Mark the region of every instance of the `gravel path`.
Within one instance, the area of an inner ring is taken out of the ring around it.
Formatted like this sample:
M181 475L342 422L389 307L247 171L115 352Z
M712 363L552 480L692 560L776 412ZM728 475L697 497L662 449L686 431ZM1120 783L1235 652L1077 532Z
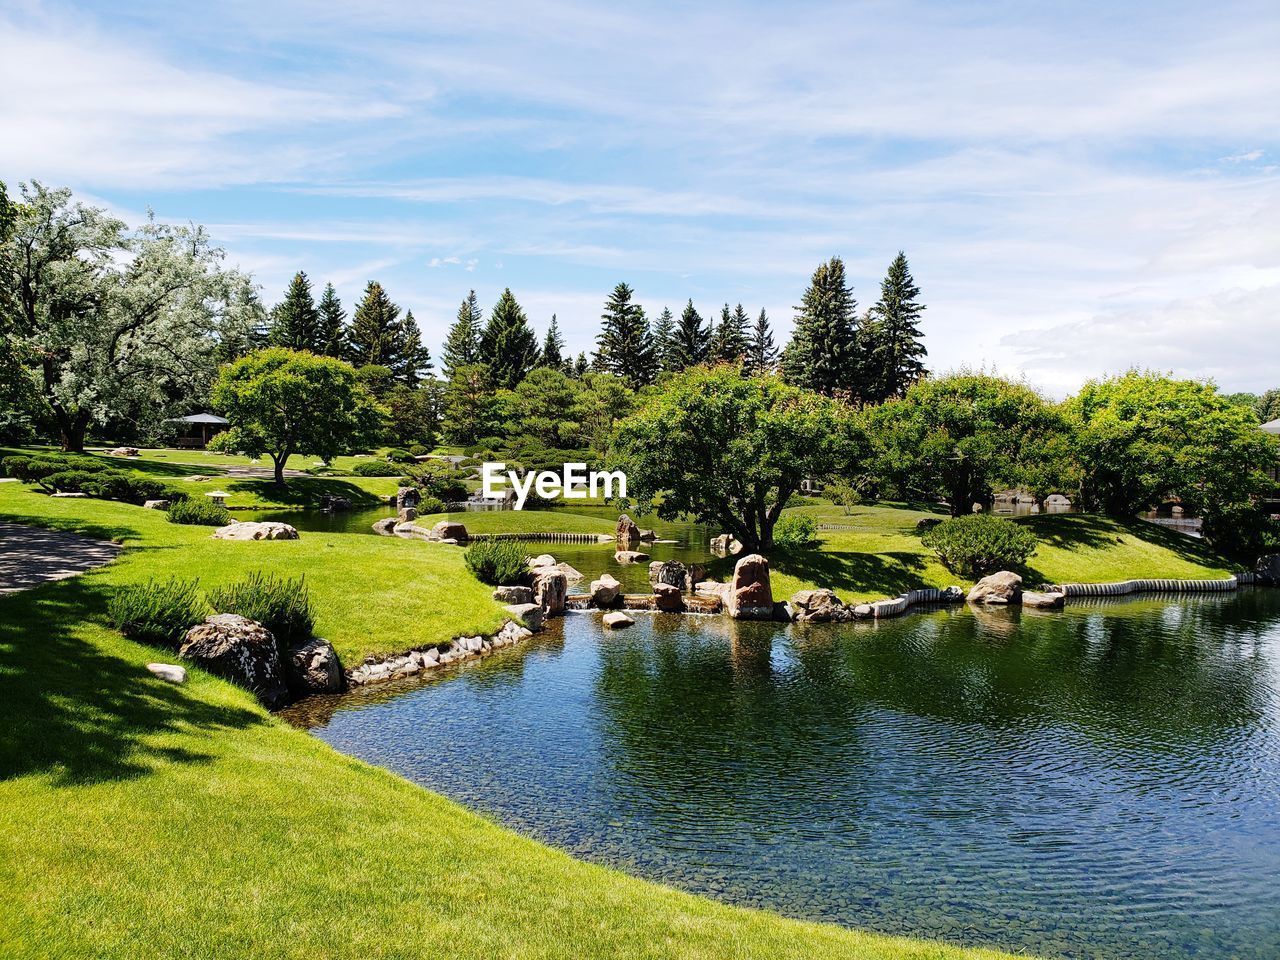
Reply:
M68 578L110 562L117 557L121 549L119 545L70 533L10 523L0 523L0 594L31 588L47 582Z

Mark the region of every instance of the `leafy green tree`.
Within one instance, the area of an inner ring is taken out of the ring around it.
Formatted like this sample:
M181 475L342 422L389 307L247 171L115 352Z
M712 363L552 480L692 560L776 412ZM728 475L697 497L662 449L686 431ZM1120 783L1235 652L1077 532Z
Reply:
M480 362L480 339L483 326L483 317L474 288L460 304L456 320L451 326L447 334L443 350L442 371L446 379L451 380L457 368L476 364Z
M704 363L708 358L710 346L710 333L690 298L676 326L671 344L668 370L679 371Z
M347 336L346 325L347 317L340 300L332 283L327 283L318 304L319 322L318 354L335 357L342 357L346 350L346 340Z
M511 389L538 363L538 348L534 333L529 326L526 315L507 287L493 308L480 340L479 351L481 362L488 367L491 380L495 387Z
M1258 399L1256 405L1256 413L1260 423L1267 423L1280 418L1280 388L1265 391Z
M684 514L732 533L749 551L771 551L774 527L786 504L807 476L824 476L858 462L861 443L848 410L834 400L788 385L773 377L745 377L731 367L692 368L668 381L645 401L638 411L617 425L612 461L626 471L629 496L637 500L642 510L654 509L667 520Z
M880 298L868 313L862 346L869 372L869 382L864 398L875 403L905 395L907 389L925 375L923 360L927 353L919 326L920 317L926 307L918 301L920 292L911 274L905 253L900 251L890 265L881 285Z
M1111 515L1126 518L1174 499L1204 518L1207 535L1214 522L1246 504L1272 486L1265 472L1280 456L1274 439L1261 431L1252 412L1220 396L1212 384L1132 370L1122 376L1087 383L1066 406L1079 425L1078 450L1084 473L1082 493L1086 503Z
M398 381L412 388L417 386L425 377L430 377L433 366L430 351L422 342L420 329L413 315L412 310L408 310L399 324L393 343L393 352L390 368Z
M225 307L217 321L212 359L215 364L222 365L268 345L269 331L268 315L261 302L257 290L248 280L230 285Z
M792 338L782 353L782 375L789 383L831 396L857 394L863 385L859 381L861 371L856 349L854 325L856 306L851 287L847 284L843 261L837 256L818 266L799 306Z
M245 356L222 369L212 392L213 403L231 422L229 443L255 457L264 453L273 459L276 483L284 483L284 467L293 453L308 453L328 461L370 439L379 429L382 413L370 393L362 387L353 367L341 360L275 347Z
M368 281L364 295L355 311L348 341L348 358L356 367L368 364L379 364L392 368L397 359L396 352L397 341L400 331L400 308L390 299L382 285L376 281Z
M34 183L22 186L22 198L7 214L9 235L0 248L0 295L6 303L3 331L15 356L33 373L42 404L55 422L65 450L83 451L89 425L125 415L163 418L206 390L218 333L228 306L248 283L239 273L221 270L222 251L211 246L204 228L164 226L151 218L135 232L101 210L74 202L70 191Z
M720 320L712 335L709 357L712 361L735 363L744 359L748 349L748 328L749 318L740 302L731 313L727 302L722 309Z
M539 366L564 372L566 365L566 360L563 355L564 347L564 342L559 330L557 316L553 314L545 336L539 359Z
M588 360L585 352L580 352L573 363L573 371L572 376L580 378L586 375L590 369Z
M488 367L482 364L471 364L457 367L448 381L444 393L444 429L451 442L464 445L472 445L479 439L497 434L501 419L501 410L492 385Z
M319 312L314 302L310 282L305 272L299 271L294 276L281 301L272 309L269 337L270 344L296 350L306 350L322 354L324 345Z
M635 407L637 394L624 380L611 374L587 373L581 379L574 403L570 412L572 421L578 424L579 432L572 446L589 448L601 452L608 446L615 423L632 412Z
M597 372L611 373L638 387L652 382L657 373L657 362L652 335L643 308L632 300L634 292L626 283L618 283L605 304L593 365Z
M427 380L415 388L399 384L390 390L385 400L388 413L388 430L392 441L401 447L417 443L429 447L433 446L440 432L443 415L445 385L436 380Z
M663 310L654 324L652 331L655 358L659 372L667 372L671 370L671 364L674 346L675 330L675 323L674 318L669 308L664 306Z
M557 368L541 367L534 370L514 388L511 407L513 418L507 429L510 434L535 438L544 445L554 447L577 439L579 424L571 418L578 392L578 382L570 378Z
M1027 385L982 373L962 372L919 382L908 389L905 398L889 402L869 412L869 429L876 454L874 473L908 499L929 501L941 496L954 517L969 512L974 503L991 504L997 486L1018 486L1032 467L1039 469L1041 451L1071 428L1065 417ZM1066 492L1042 477L1037 481L1053 492Z
M779 352L775 344L767 312L762 309L751 331L745 354L744 371L750 374L768 374L773 373L778 362Z

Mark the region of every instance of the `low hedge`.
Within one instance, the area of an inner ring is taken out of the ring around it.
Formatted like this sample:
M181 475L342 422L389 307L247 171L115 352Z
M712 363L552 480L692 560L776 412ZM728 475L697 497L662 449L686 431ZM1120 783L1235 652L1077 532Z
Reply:
M962 576L976 578L1001 570L1022 567L1036 550L1038 542L1033 532L1020 524L986 514L974 514L948 519L926 531L921 539L922 544L932 550L947 569Z

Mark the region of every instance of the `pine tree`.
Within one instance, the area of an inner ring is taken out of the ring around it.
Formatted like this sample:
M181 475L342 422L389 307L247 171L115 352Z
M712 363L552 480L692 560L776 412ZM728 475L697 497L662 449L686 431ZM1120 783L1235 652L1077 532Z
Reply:
M675 329L672 345L670 365L671 370L678 371L703 363L708 358L709 344L709 331L703 324L703 320L690 299L687 304Z
M420 329L413 315L412 310L408 310L398 326L393 344L393 355L388 365L397 381L411 387L416 387L421 380L429 376L433 368L432 360L429 349L422 342Z
M838 256L818 266L799 306L793 335L782 355L782 374L788 382L829 395L855 392L859 374L855 345L856 302L846 281L844 264Z
M601 317L602 329L597 338L597 349L594 356L594 366L597 371L611 373L636 386L642 386L652 382L658 371L652 336L643 308L632 301L633 291L626 283L618 283L606 303Z
M731 314L727 303L722 308L720 320L712 336L710 359L717 362L737 362L745 355L747 347L747 328L748 318L740 302Z
M364 296L355 311L348 341L348 357L355 366L374 364L390 367L396 362L397 337L400 332L399 307L390 300L383 287L377 281L369 281Z
M564 341L559 331L557 317L553 313L543 344L540 356L540 366L552 368L566 373L566 360L563 355Z
M778 361L778 353L772 333L770 323L765 310L762 309L750 335L745 356L744 371L751 375L759 375L772 373Z
M925 375L923 359L927 354L919 327L920 314L927 308L918 302L920 291L913 279L905 253L900 251L890 265L881 285L880 298L868 313L862 347L868 363L871 384L866 399L876 403L905 395L907 389Z
M329 282L325 288L318 306L319 320L319 336L320 352L328 356L340 357L344 354L346 346L346 315L333 285Z
M293 278L282 300L272 310L269 338L272 345L321 353L322 337L320 325L320 316L313 299L309 280L304 272L299 271Z
M675 332L675 322L669 307L664 307L652 329L655 358L659 370L665 372L670 370Z
M589 364L587 356L585 352L580 352L573 364L573 368L572 375L580 379L589 371Z
M443 347L442 370L446 379L452 380L455 372L458 368L479 363L480 346L483 318L475 290L471 290L468 295L460 304L456 320L449 330Z
M481 336L479 348L481 362L488 366L495 388L514 388L538 362L538 349L535 336L528 324L526 315L507 287L490 313L489 320Z

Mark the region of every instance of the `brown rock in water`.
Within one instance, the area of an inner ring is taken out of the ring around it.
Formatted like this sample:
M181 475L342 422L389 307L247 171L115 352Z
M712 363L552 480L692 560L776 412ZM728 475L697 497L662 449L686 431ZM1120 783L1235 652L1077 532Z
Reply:
M684 609L682 591L674 585L666 583L659 583L654 587L655 599L655 605L658 610L665 612L679 612Z
M188 631L179 647L179 655L195 662L208 671L250 689L269 709L281 706L287 701L288 695L276 642L271 632L256 622L235 614L215 614Z
M462 523L454 521L441 520L431 528L431 538L442 540L453 540L457 542L463 542L469 539L468 532Z
M788 602L792 619L798 622L838 622L852 619L853 614L831 590L827 589L801 590L790 598Z
M610 629L618 629L633 625L635 624L635 619L624 613L619 611L605 614L602 619L603 624Z
M691 586L688 571L684 564L679 561L673 560L669 561L653 561L649 567L649 581L652 587L661 584L669 584L676 587L682 592L688 591Z
M295 698L312 694L341 693L345 686L341 662L332 645L327 640L316 638L288 650L284 663L289 691Z
M621 584L615 578L608 574L604 574L598 579L590 583L590 595L592 605L598 608L606 608L616 605L619 601L621 593Z
M622 564L627 564L647 561L651 558L649 554L637 551L629 550L620 550L615 552L615 561Z
M1065 604L1065 594L1060 592L1023 591L1021 595L1021 602L1024 607L1029 607L1047 609L1061 609Z
M619 517L616 528L615 539L621 549L628 549L633 545L639 544L641 540L641 533L639 528L630 517L624 514Z
M538 569L533 571L533 589L535 602L539 604L548 618L564 615L567 592L567 580L564 574L558 571L547 569Z
M967 596L968 602L986 604L1007 604L1018 603L1021 597L1022 578L1018 574L1008 571L1002 571L983 578L971 588Z
M768 560L759 554L751 554L743 557L737 561L727 595L727 605L730 616L739 619L750 619L771 620L774 615L774 603L771 589Z

